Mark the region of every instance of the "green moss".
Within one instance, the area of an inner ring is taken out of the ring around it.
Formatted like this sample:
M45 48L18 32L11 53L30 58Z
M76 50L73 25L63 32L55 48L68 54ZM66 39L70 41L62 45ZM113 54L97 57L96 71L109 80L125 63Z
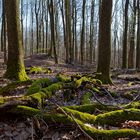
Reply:
M85 82L89 81L89 79L85 77L81 77L81 78L75 81L75 84L77 88L80 87L83 82Z
M100 90L100 89L94 87L93 86L92 91L96 92L96 94L100 96L104 96L105 94L101 91Z
M90 92L85 93L82 97L81 105L82 103L82 105L86 104L90 104L90 98L92 97L92 93Z
M134 130L129 129L111 130L97 130L97 129L93 127L93 128L87 126L82 122L76 118L75 119L75 121L70 117L71 116L67 116L60 114L55 114L57 113L52 114L48 114L44 113L42 115L42 112L40 110L25 106L18 106L8 111L17 114L23 117L41 116L47 123L49 123L53 122L63 124L61 123L68 124L75 124L75 122L76 121L81 127L85 132L93 138L99 140L111 140L119 138L131 138L129 139L136 138L140 138L140 133ZM73 113L75 117L76 116L77 113L69 110L65 108L66 110L67 111ZM83 120L83 118L79 118L82 120ZM79 117L78 115L77 117ZM88 118L87 119L88 121Z
M3 97L0 96L0 105L4 104L4 100Z
M48 86L54 82L50 79L46 78L45 79L41 79L37 80L34 82L33 83L29 88L26 95L30 95L38 92L43 88Z
M45 93L52 92L52 93L63 88L63 84L65 83L62 82L59 82L55 83L47 87L42 89L41 91Z
M80 121L87 123L85 122L92 123L94 122L96 117L93 115L87 114L89 113L84 113L74 110L70 109L66 107L63 107L64 110L68 113L72 113L74 117L80 120L82 120Z
M98 79L92 78L90 80L93 84L102 85L102 81Z
M110 76L109 77L106 75L99 73L97 73L95 77L95 79L99 79L103 84L113 84L113 83Z
M80 125L83 130L87 133L93 138L97 140L111 140L119 138L131 138L129 139L134 138L140 138L140 133L134 130L128 129L112 130L96 130L98 129L88 127L83 124L79 121L77 121Z
M42 71L44 70L40 67L31 67L30 69L30 73L34 74L35 72L35 74L40 73L44 72Z
M35 99L37 104L38 103L41 104L42 102L42 98L43 100L46 96L43 92L39 92L31 95L30 96L35 103Z
M126 109L131 108L133 108L140 109L140 102L134 102L129 105L125 105L125 107Z
M28 70L27 68L27 71L29 71L29 73L34 74L45 73L49 74L53 72L52 71L50 68L45 68L33 66L34 67L32 67Z
M127 85L130 87L131 86L135 84L134 82L129 82Z
M64 82L70 82L71 80L72 79L68 76L63 74L57 74L56 77L59 81Z
M138 109L128 109L128 111L120 110L118 110L102 114L97 115L95 122L96 124L100 124L102 125L106 124L115 126L120 124L126 121L127 120L140 120L140 110Z
M64 115L55 113L51 114L44 113L42 112L38 109L33 108L31 107L18 105L17 107L16 105L16 107L9 110L5 110L7 111L5 112L4 113L8 112L6 113L10 113L14 114L19 115L24 118L28 117L32 117L34 116L43 118L43 120L44 120L48 123L54 122L57 123L69 123L69 124L73 122L73 120L71 118Z
M93 114L96 110L97 109L104 111L112 111L117 110L117 108L112 106L108 106L106 107L98 103L92 103L94 104L90 104L75 106L67 106L67 108L68 108L82 112L89 113L89 114Z
M20 86L27 85L31 84L32 82L32 80L27 80L29 81L21 81L13 82L0 89L0 95L5 95L16 88Z
M5 74L4 73L4 77L5 77L11 80L24 81L30 80L29 79L29 78L26 73L25 70L25 68L23 64L17 64L15 65L14 61L13 64L12 63L10 67L7 67L7 70Z

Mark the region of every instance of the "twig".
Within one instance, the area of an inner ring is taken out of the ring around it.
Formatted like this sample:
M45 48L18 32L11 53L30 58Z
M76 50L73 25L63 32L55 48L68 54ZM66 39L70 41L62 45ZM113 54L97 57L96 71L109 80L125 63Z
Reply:
M104 106L108 106L100 101L99 100L96 96L92 90L88 89L88 92L92 93L96 101L100 104Z
M71 112L70 115L73 120L80 130L83 134L91 140L94 140L91 136L86 133L76 121L73 115L72 114Z
M137 100L140 96L140 91L139 94L129 103L124 106L125 107L130 105Z
M125 111L127 110L122 107L115 105L108 105L101 102L96 96L93 91L88 89L88 91L92 93L96 101L100 104L106 107L111 106L115 107L119 109L121 109Z
M48 100L51 102L59 108L62 112L64 114L68 117L68 116L72 118L75 123L81 131L82 133L83 131L83 134L89 138L91 140L93 140L93 138L86 133L80 126L76 121L73 115L72 114L71 112L70 115L61 107L56 103L52 101Z
M58 108L64 115L68 117L69 116L62 107L61 107L55 102L48 99L46 99L55 105L57 108L58 106Z

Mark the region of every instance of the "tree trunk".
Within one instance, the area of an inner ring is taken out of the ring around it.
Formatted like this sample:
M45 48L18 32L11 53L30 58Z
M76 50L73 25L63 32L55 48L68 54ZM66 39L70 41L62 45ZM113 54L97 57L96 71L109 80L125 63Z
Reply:
M130 31L130 47L129 51L128 64L128 68L134 68L134 58L135 44L135 33L136 19L136 0L133 0L133 10L132 19L132 23Z
M138 25L137 30L137 38L136 51L136 68L139 69L140 69L140 6L139 8L140 1L138 0L137 0L137 4L138 14L137 21Z
M128 12L129 4L129 0L126 0L125 7L124 20L125 24L124 22L125 25L124 26L123 41L123 53L122 56L123 54L122 59L122 67L123 69L127 68L127 39L128 25Z
M91 0L91 13L90 26L90 63L94 62L92 61L94 60L95 62L95 52L94 39L94 10L95 0Z
M25 71L23 56L23 50L21 32L20 27L19 10L19 0L5 0L6 16L7 20L7 24L8 40L8 56L7 69L5 75L7 78L12 79L23 81L28 79L28 78Z
M84 63L85 49L85 12L86 0L83 0L83 4L82 13L82 24L81 37L81 42L80 46L81 52L81 62L82 66Z
M103 0L102 2L101 0L99 11L99 44L98 58L97 77L98 78L104 83L107 84L111 84L112 82L110 76L110 67L111 51L111 23L112 7L112 0Z
M54 1L52 0L50 2L50 16L51 30L51 40L53 47L54 57L56 65L58 62L58 60L56 52L56 42L55 29L55 23L54 19L55 21L54 16Z

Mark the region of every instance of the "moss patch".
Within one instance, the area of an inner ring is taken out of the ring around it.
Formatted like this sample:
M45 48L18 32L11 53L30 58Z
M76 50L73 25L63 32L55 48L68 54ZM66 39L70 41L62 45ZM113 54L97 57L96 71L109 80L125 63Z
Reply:
M28 68L25 70L29 73L34 74L45 73L49 74L53 72L50 68L45 68L33 66L33 67Z
M38 92L43 88L48 86L54 82L50 79L48 78L44 78L46 79L41 79L37 80L34 82L33 83L29 88L26 95L30 95Z
M86 104L90 104L90 98L92 97L92 93L90 92L85 93L82 97L81 105L82 103L82 105Z
M96 118L95 123L98 124L104 125L105 124L112 125L114 126L119 125L127 120L140 120L140 110L138 109L129 109L126 111L122 110L118 110L102 114L97 115Z
M32 80L29 80L25 81L21 81L13 82L0 89L0 95L5 95L16 88L20 86L27 85L31 84L33 81Z

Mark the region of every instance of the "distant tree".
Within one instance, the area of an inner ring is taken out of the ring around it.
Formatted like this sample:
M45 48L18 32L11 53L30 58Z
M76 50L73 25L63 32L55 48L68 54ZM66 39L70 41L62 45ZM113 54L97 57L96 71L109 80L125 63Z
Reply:
M134 58L135 44L135 34L136 20L136 0L133 0L133 4L132 15L132 20L131 18L132 22L131 24L130 28L131 26L130 31L130 46L128 58L128 68L134 68Z
M37 0L35 0L35 11L36 25L36 50L38 54L39 52L39 15L41 4L41 2Z
M81 64L85 63L84 62L85 48L85 12L86 4L86 0L83 0L82 13L82 24L81 37L81 42L80 46L81 52Z
M140 9L139 4L140 6L140 0L137 0L137 6L138 12L137 16L138 14L137 21L138 25L137 30L137 36L136 49L136 68L139 69L140 69Z
M103 83L107 84L111 84L112 82L110 76L110 67L111 51L111 23L112 7L112 0L102 0L101 2L100 0L99 17L99 39L98 61L97 73L96 77L102 81Z
M127 40L128 26L128 12L129 4L129 0L126 0L125 6L124 17L124 24L123 39L123 45L122 60L122 66L123 70L125 68L127 68Z
M95 62L95 52L94 39L94 12L95 0L91 0L91 13L90 26L90 63L94 62L92 61L94 60Z
M7 69L5 75L7 78L22 81L27 80L28 78L25 71L23 55L23 50L21 32L20 28L19 11L19 0L5 0L5 5L6 13L7 23L8 41L8 54Z
M72 55L73 57L72 52L73 52L72 49L73 49L72 46L72 35L71 31L72 33L71 28L71 5L70 0L65 0L64 3L65 1L64 5L65 3L65 23L66 33L65 31L66 39L66 63L71 63L73 60Z
M7 59L7 55L6 50L7 52L6 43L7 45L6 41L7 43L6 38L6 22L5 9L5 5L4 0L2 0L2 21L1 34L1 51L5 52L4 53L4 62L6 65Z
M49 11L50 15L50 21L51 25L50 23L51 27L51 41L53 48L54 55L55 63L58 63L58 60L56 50L56 37L55 32L56 34L55 29L55 22L54 9L54 0L50 0L50 4L49 8L50 12Z

